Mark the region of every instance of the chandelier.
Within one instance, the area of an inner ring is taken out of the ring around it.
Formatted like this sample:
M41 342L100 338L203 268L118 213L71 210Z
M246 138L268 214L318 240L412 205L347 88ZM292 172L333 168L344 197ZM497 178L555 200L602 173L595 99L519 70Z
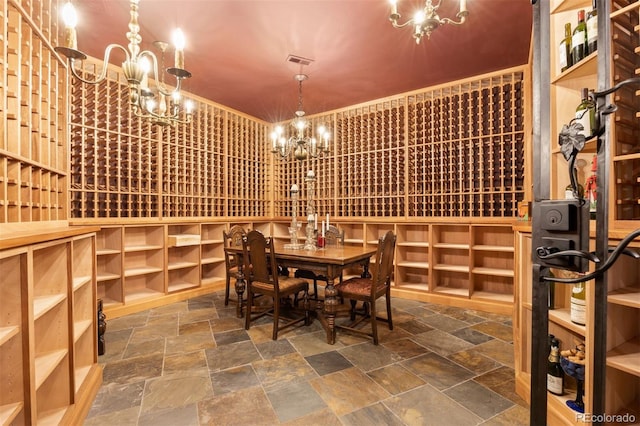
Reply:
M130 19L126 36L129 42L127 49L117 44L110 44L106 47L104 60L101 72L94 80L88 80L82 77L76 70L74 66L76 60L85 60L88 56L77 49L77 38L75 28L77 21L77 14L70 0L62 8L62 13L65 26L64 33L64 46L56 46L55 50L68 58L70 68L73 76L86 84L98 84L105 80L107 73L107 66L112 49L119 49L123 51L126 59L122 64L122 69L129 88L129 102L135 115L144 119L149 119L155 124L166 126L178 123L189 123L192 118L193 103L188 100L182 102L180 91L182 80L191 77L191 73L184 69L184 35L180 29L175 30L173 37L173 42L175 46L175 60L174 67L167 68L166 72L176 78L176 84L174 90L169 90L164 83L164 77L158 78L158 60L153 52L139 49L142 39L139 34L138 11L139 0L130 0ZM155 41L154 45L162 51L162 61L161 65L164 69L164 55L169 43ZM154 82L154 88L149 87L149 74Z
M308 76L304 74L298 74L293 77L298 83L298 109L295 113L296 117L291 121L291 125L294 129L295 134L287 139L284 135L285 132L283 127L278 125L271 134L272 144L272 153L279 153L283 160L292 152L295 159L303 160L309 157L314 158L318 157L321 153L329 151L329 144L330 134L324 125L319 126L317 130L317 138L305 135L306 129L310 127L309 121L304 117L305 113L303 109L302 92L302 82L308 79Z
M398 13L397 4L398 0L390 0L391 4L391 13L389 18L394 28L402 28L409 25L413 25L414 29L413 36L418 44L425 35L430 38L431 33L441 25L448 24L460 25L464 23L468 14L466 7L466 0L459 0L459 11L455 17L459 19L458 21L447 18L440 18L437 13L438 10L444 0L437 0L436 4L431 0L425 0L425 5L423 10L419 10L414 13L413 18L402 24L397 23L402 16Z

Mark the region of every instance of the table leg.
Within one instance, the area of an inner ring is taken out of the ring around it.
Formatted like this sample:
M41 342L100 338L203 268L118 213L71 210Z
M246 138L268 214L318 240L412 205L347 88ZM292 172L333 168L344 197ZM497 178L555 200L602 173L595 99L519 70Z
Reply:
M243 301L243 295L246 288L246 280L245 282L243 271L241 266L238 266L238 272L236 278L235 289L237 296L236 314L239 319L243 317L242 309ZM249 309L249 307L246 308Z
M363 271L361 275L361 278L371 278L372 276L369 271L370 258L367 259L362 263L363 269Z
M327 342L330 344L335 344L336 335L335 326L335 321L337 309L339 302L337 295L338 293L334 286L334 278L329 278L325 290L325 297L323 311L327 326L326 328L327 338Z

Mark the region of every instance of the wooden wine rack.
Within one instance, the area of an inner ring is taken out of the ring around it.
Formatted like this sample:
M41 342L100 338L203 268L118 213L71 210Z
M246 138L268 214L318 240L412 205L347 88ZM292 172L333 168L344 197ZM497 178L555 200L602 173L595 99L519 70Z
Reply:
M71 165L71 218L120 218L137 217L146 218L179 217L262 216L267 215L268 159L266 144L256 144L255 140L266 140L266 123L194 97L195 105L194 121L163 127L135 116L128 105L128 89L120 68L109 66L106 80L93 87L74 80L71 91L72 104ZM90 58L81 65L85 79L91 80L100 70L101 64Z
M525 179L524 70L520 68L476 78L337 111L332 114L314 117L315 122L333 122L334 138L330 153L318 159L291 162L275 160L275 216L290 216L289 187L293 182L303 189L299 198L305 201L304 177L308 169L313 169L317 177L315 194L319 213L342 217L515 217L518 203L525 197Z
M615 144L613 148L613 170L615 178L615 188L613 192L614 212L616 221L635 221L640 224L640 90L637 85L626 87L616 93L613 100L618 108L612 121ZM612 83L616 84L626 79L634 77L640 77L640 1L614 1L611 19L612 25Z
M52 46L56 43L58 30L56 1L30 1L4 0L0 15L5 30L0 41L0 68L2 75L0 82L0 192L0 222L7 223L65 220L68 214L67 199L67 92L65 64L54 51Z

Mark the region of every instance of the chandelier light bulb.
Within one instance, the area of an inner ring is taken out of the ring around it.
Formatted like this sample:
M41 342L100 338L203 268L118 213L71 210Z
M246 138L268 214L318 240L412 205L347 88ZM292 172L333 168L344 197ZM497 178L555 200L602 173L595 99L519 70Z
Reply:
M64 34L64 47L73 50L77 50L77 37L75 29L77 25L78 19L76 11L74 7L69 0L62 8L62 15L63 21L65 25Z
M184 55L185 41L185 37L182 31L178 27L173 33L173 41L175 49L175 68L184 69Z
M184 104L185 110L185 111L188 115L192 114L192 113L194 109L194 102L190 100L186 100Z
M62 16L65 27L71 29L75 29L77 25L78 19L77 13L75 8L69 0L62 8Z

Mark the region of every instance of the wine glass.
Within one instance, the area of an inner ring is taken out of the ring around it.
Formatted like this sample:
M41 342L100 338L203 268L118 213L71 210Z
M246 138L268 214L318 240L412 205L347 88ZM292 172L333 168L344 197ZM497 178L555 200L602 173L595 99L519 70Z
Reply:
M576 381L576 399L566 401L567 406L580 413L584 413L584 404L583 400L584 388L584 383L585 365L573 362L564 357L560 358L562 368L567 375L574 378Z

